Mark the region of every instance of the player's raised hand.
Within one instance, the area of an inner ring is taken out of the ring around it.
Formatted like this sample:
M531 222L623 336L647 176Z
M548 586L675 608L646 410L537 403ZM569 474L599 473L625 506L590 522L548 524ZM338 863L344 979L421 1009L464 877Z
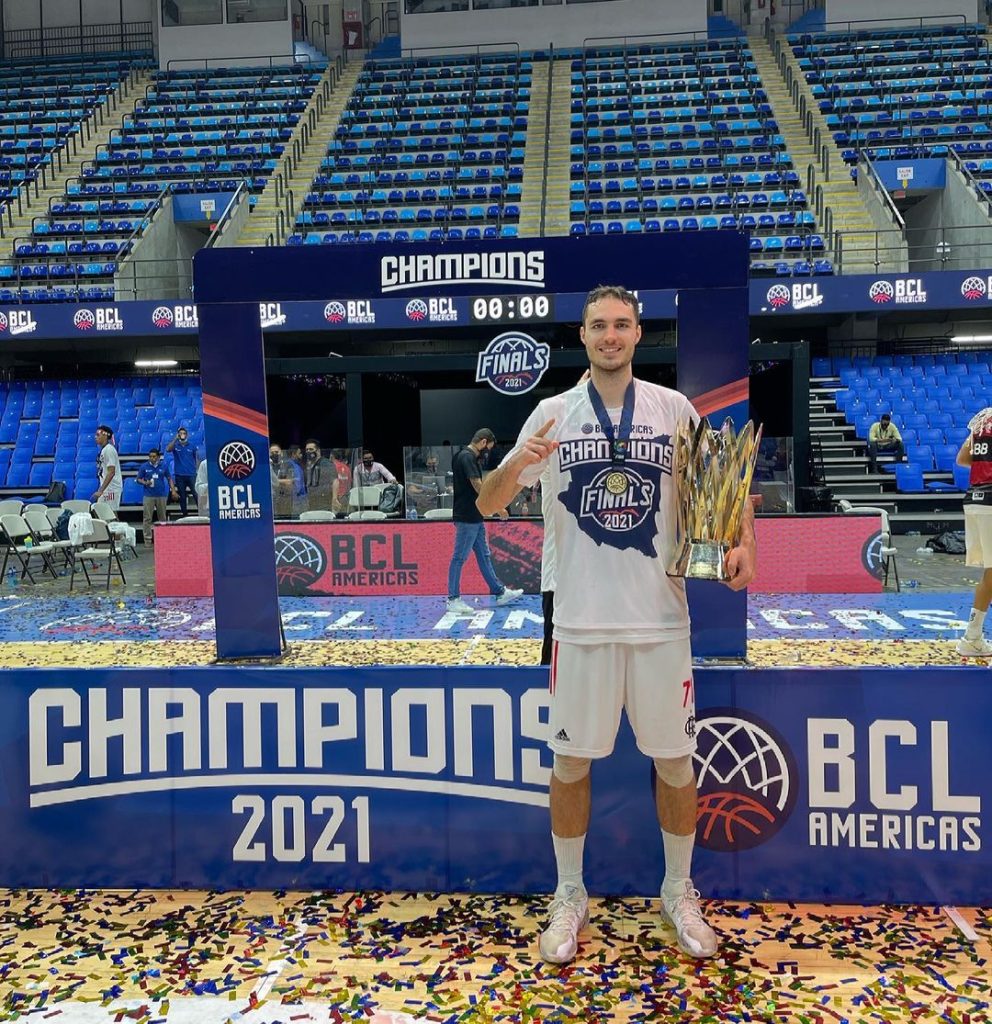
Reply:
M546 436L555 423L553 418L548 421L533 435L525 442L521 450L521 459L527 464L535 464L545 460L560 446L557 440L550 439Z

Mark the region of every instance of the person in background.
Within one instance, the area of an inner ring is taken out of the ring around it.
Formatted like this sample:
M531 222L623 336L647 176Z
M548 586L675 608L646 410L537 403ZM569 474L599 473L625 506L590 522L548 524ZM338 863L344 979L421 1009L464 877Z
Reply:
M197 470L194 487L197 498L197 514L203 516L209 516L209 485L207 464L205 459L200 461Z
M337 485L336 496L331 509L339 516L346 514L348 510L349 495L352 488L352 472L345 451L341 449L333 449L332 454L332 460L337 476Z
M970 467L969 487L964 501L966 565L982 569L982 576L975 589L973 603L965 633L956 646L957 653L965 657L992 657L992 644L983 637L983 627L992 596L992 407L985 407L969 422L969 432L956 457L957 464Z
M97 461L99 488L91 497L92 502L103 501L116 512L119 508L122 491L122 480L119 457L113 442L113 430L107 425L99 425L96 430L95 438L100 450Z
M901 461L905 456L905 448L900 432L891 419L891 413L884 413L876 423L872 424L869 430L867 449L868 459L868 470L871 474L877 471L877 457L879 453L888 454L894 454L896 461Z
M509 604L519 599L523 590L507 588L499 579L493 566L483 516L475 503L482 486L482 461L488 451L495 447L495 435L487 428L479 428L468 445L453 458L454 486L452 518L455 526L455 542L449 566L447 610L463 614L473 614L476 610L460 597L460 587L462 570L470 552L474 552L478 566L490 591L496 598L497 605ZM508 518L504 508L493 513L500 518Z
M337 501L338 478L336 469L329 459L322 455L320 444L318 440L311 438L306 441L304 453L305 460L303 468L307 495L307 505L309 510L332 510Z
M289 464L293 475L294 487L292 498L291 515L296 518L307 509L307 493L303 451L299 445L295 444L289 446L287 453Z
M156 519L160 522L167 522L166 507L168 496L176 497L176 490L167 465L162 461L160 449L152 448L146 463L140 469L137 476L137 483L145 489L143 500L143 524L142 531L143 543L150 546L154 544L153 523Z
M172 440L166 445L166 452L173 455L173 478L182 517L187 514L187 495L196 497L194 482L197 465L197 447L189 442L187 427L180 425Z
M361 464L355 469L354 480L355 486L363 487L395 482L396 478L385 466L375 460L372 451L367 449L363 451Z
M292 515L293 496L296 485L295 477L289 461L285 458L282 448L279 444L272 443L269 450L273 508L273 513L276 518L288 518Z

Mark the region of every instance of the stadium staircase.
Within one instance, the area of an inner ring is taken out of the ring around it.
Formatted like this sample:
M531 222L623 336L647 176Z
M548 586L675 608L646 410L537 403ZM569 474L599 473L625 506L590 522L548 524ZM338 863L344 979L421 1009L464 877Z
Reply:
M826 178L821 172L819 158L804 127L802 119L768 41L758 32L749 37L752 54L777 122L797 171L805 186L810 164L816 168L816 182L823 189L824 211L831 210L833 232L843 235L843 248L865 254L873 250L875 229L840 153L831 141L831 134L793 55L783 36L783 51L813 119L827 145L829 174ZM853 257L844 259L840 267L831 236L827 241L829 255L838 271L849 273L871 272L876 269L873 263L859 264ZM813 189L809 189L810 203L814 202ZM824 224L818 211L818 223Z
M284 151L284 158L279 169L282 173L282 181L278 177L278 172L271 175L237 241L238 246L264 246L270 234L279 245L291 231L304 197L326 153L327 141L334 136L363 66L362 60L356 60L346 65L338 80L333 82L333 64L326 68ZM278 212L284 210L284 232L279 234L280 223ZM326 93L330 97L324 105L318 98ZM301 155L294 160L296 151Z
M570 66L568 60L554 60L534 64L523 174L520 231L521 236L535 237L542 234L541 213L544 206L544 236L563 236L569 234L570 140L569 116L570 110ZM545 176L545 142L547 138L547 172Z
M880 454L877 461L881 472L869 473L864 435L859 438L857 425L849 423L843 409L839 408L838 401L846 390L841 379L832 372L814 367L810 380L809 397L812 468L818 474L822 469L822 484L830 489L833 503L845 498L856 506L882 507L887 511L895 534L919 533L926 535L964 528L962 482L948 466L923 468L924 490L908 493L899 490L892 471L895 464L891 456ZM915 460L914 447L911 441L907 445L909 461Z
M30 193L30 206L22 205L19 210L16 201L11 207L11 221L4 223L3 259L1 265L12 266L14 239L31 235L34 219L48 213L51 201L64 198L68 181L80 176L84 163L92 162L100 146L106 146L113 130L121 125L126 116L133 114L137 103L144 99L147 87L152 83L152 70L136 68L122 83L119 93L110 95L102 106L91 115L91 134L88 140L80 144L75 153L64 152L57 176L48 176L44 186L39 181L37 197L33 187L24 191ZM51 163L49 172L58 165Z

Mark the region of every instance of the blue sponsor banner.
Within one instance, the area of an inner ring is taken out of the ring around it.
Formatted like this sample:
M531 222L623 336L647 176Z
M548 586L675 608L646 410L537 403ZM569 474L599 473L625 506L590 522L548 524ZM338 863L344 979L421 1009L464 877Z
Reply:
M555 881L548 827L547 672L539 668L389 668L296 670L222 667L207 669L7 671L0 683L0 867L6 885L16 887L370 888L512 892L550 891ZM752 900L974 903L985 892L992 863L982 817L992 793L987 765L973 754L982 748L992 702L984 668L917 669L755 670L706 667L696 670L699 804L694 881L707 896ZM614 755L597 765L586 859L586 882L595 893L657 895L663 854L651 796L651 768L624 723Z
M281 652L277 585L273 541L274 534L262 339L256 304L200 304L201 371L211 515L210 522L217 651L221 659L273 656Z
M325 290L326 299L259 301L259 319L264 332L338 332L346 330L400 330L437 331L446 326L534 327L544 323L579 323L586 291L544 292L523 297L497 290L466 296L395 298L352 296L336 288ZM992 311L992 270L977 269L914 274L825 276L812 278L758 278L749 282L749 312L751 317L903 311L914 308ZM61 302L34 306L0 306L0 343L21 337L44 340L90 337L104 342L110 337L167 339L174 335L195 336L199 331L196 305L164 300L75 305ZM645 320L677 319L676 289L641 287L637 289Z

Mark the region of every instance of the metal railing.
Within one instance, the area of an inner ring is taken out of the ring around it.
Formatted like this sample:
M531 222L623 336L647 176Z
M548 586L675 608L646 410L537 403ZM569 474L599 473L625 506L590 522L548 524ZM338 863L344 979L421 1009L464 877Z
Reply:
M846 31L856 38L859 32L872 33L881 28L905 28L909 31L917 29L921 31L928 27L938 30L949 24L965 26L975 23L962 14L935 14L926 16L913 17L865 18L859 19L826 21L823 29L819 29L814 32L803 32L802 35L819 35L824 34L841 35Z
M544 238L546 226L546 220L550 150L551 122L551 116L553 105L554 55L554 46L552 42L549 46L548 69L548 83L546 99L547 108L545 115L542 184L542 196L540 220L540 236Z
M151 21L127 22L122 21L117 23L89 24L82 23L7 31L2 33L2 57L7 60L19 60L42 57L108 54L126 52L151 52L153 48L153 29Z
M231 223L242 203L250 200L250 190L246 181L242 181L228 203L220 218L216 222L204 248L211 248L215 247Z

